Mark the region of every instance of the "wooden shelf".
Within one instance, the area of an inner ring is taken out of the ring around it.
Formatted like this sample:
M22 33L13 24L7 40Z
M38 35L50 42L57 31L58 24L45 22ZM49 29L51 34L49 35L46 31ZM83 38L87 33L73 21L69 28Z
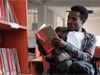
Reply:
M32 75L41 75L43 72L43 65L42 56L39 57L34 59L30 61L30 71Z
M9 22L4 21L0 20L0 30L11 30L16 29L18 28L12 28ZM21 26L20 24L20 27L18 29L27 29L27 27L25 26Z

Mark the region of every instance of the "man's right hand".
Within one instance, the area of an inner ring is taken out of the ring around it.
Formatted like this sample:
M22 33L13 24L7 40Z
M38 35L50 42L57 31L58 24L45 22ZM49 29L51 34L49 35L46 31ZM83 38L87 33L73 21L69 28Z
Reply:
M36 42L38 46L43 46L44 42L44 40L36 37Z

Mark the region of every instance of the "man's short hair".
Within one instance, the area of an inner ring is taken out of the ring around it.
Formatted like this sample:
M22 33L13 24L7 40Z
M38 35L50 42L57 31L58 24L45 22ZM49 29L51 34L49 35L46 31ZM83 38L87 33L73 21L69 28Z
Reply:
M87 20L88 16L88 11L84 6L78 5L73 6L71 7L71 11L81 12L80 13L80 19L83 20Z

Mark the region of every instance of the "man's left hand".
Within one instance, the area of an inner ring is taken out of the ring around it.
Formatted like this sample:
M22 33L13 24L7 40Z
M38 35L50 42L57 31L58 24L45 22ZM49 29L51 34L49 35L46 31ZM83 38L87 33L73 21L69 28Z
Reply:
M66 47L67 45L67 43L61 39L59 38L53 38L51 44L56 48L62 48L62 49Z

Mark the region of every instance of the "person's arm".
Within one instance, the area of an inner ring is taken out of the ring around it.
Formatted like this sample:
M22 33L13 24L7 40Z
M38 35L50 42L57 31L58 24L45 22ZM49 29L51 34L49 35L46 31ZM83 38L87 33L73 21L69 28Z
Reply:
M75 47L71 45L71 44L67 42L67 43L61 40L55 42L55 38L52 42L54 43L51 43L55 45L55 47L56 47L64 49L71 57L81 60L90 61L91 59L94 55L95 50L96 46L96 39L94 35L91 35L89 40L88 41L87 40L88 44L85 50L84 51L80 50L79 50ZM66 40L68 38L65 38L63 39L63 37L66 36L65 32L67 32L67 29L63 27L58 27L57 26L56 31L60 38L62 38L63 40ZM57 42L57 43L56 44L56 42ZM62 42L62 43L61 44L61 42ZM65 48L65 46L66 46L66 47Z
M65 48L65 50L71 57L81 60L90 61L94 54L96 46L96 39L92 34L91 38L86 42L88 42L86 46L87 46L85 50L84 51L80 50L79 50L70 44L68 42Z

